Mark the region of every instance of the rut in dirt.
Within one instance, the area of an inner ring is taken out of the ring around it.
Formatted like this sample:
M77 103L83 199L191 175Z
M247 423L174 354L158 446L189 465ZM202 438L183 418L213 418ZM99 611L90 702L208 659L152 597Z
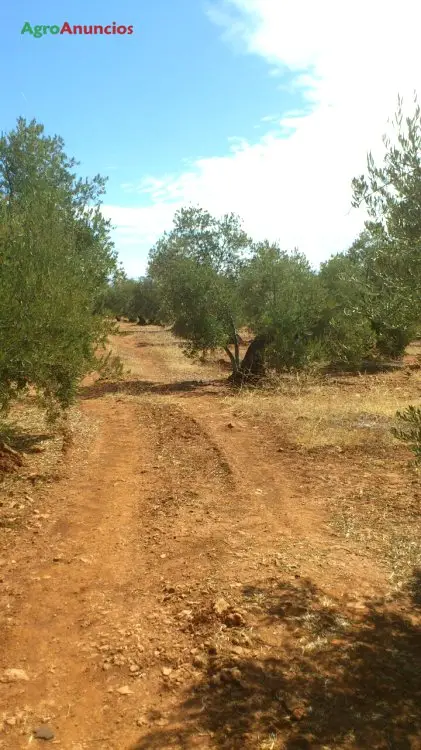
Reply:
M19 571L8 570L14 586L0 667L25 669L29 681L0 684L0 701L6 718L0 748L25 748L35 725L44 720L53 728L58 745L66 750L192 750L271 750L330 747L353 750L369 746L382 748L388 736L399 750L416 750L413 739L421 729L420 640L416 622L384 600L384 572L349 542L347 549L330 535L325 510L298 475L293 454L278 453L274 433L246 420L230 422L226 391L221 384L185 386L201 379L178 361L168 365L162 332L144 332L117 340L116 347L132 370L128 381L86 386L82 391L81 409L86 419L98 427L90 445L69 450L65 478L47 491L39 537L20 541L26 552L17 557Z
M109 398L87 401L83 406L84 413L99 423L96 438L83 465L69 466L65 486L57 485L48 498L52 524L45 523L36 553L22 571L22 605L17 606L5 637L2 668L17 664L30 676L27 685L0 685L9 717L18 716L22 734L29 732L32 717L53 713L55 730L70 749L77 742L104 742L104 747L121 747L121 740L102 737L102 731L123 682L129 680L131 694L144 700L145 684L150 681L151 707L160 699L163 659L183 663L183 635L179 633L178 611L172 615L161 605L166 579L189 590L189 595L210 599L228 554L224 528L231 524L227 490L232 484L232 474L226 458L195 421L169 405L138 404ZM136 727L136 708L124 707L123 716L129 727ZM137 733L132 729L127 729L128 738ZM181 601L188 596L177 590Z

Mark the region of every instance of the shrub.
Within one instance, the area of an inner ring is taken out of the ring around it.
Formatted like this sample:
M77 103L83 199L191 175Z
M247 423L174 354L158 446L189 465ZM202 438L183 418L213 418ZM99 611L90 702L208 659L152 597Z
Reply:
M403 442L406 443L415 456L415 463L421 466L421 408L410 405L404 412L397 412L396 416L399 424L399 426L392 428L392 433L394 437Z

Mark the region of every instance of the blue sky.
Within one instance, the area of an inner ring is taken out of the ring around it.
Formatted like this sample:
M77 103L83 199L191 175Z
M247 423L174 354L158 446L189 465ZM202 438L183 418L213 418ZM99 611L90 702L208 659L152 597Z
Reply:
M143 274L149 245L169 226L175 208L193 201L216 213L234 210L244 218L246 228L255 236L277 239L288 249L298 244L315 263L346 246L361 223L361 217L348 217L351 166L364 167L365 154L376 133L380 141L384 119L390 112L390 97L383 92L376 111L370 108L365 129L355 122L354 140L344 152L344 140L332 137L347 120L350 135L349 112L368 101L370 80L364 81L364 67L356 63L357 89L342 44L343 22L322 2L315 16L312 2L281 0L166 0L117 2L101 0L62 2L23 0L1 8L2 35L1 62L8 75L2 75L1 130L11 130L19 115L42 122L48 132L62 135L68 152L80 161L83 175L99 173L110 176L104 210L116 225L115 240L123 264L131 275ZM26 20L33 24L132 24L133 36L47 36L37 39L20 33ZM331 210L320 215L315 194L330 186L333 202ZM319 42L314 42L328 18L337 26L339 44L322 34ZM352 88L351 102L344 97L337 74ZM393 82L398 89L408 70L402 65ZM332 184L335 179L342 193L339 202ZM345 168L338 172L339 155L344 155Z

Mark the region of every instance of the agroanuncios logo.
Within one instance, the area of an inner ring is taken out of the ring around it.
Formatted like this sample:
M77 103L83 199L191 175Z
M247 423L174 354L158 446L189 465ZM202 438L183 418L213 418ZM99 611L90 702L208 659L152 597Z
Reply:
M70 25L67 21L60 25L41 25L31 26L30 22L25 22L21 31L22 35L27 34L39 39L46 34L58 35L133 35L133 25L117 25L115 21L110 25L103 26L101 25Z

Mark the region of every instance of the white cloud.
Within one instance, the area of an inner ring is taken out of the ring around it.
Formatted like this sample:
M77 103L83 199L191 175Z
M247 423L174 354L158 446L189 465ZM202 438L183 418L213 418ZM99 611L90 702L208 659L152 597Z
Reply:
M305 93L310 109L277 119L271 115L263 119L270 131L255 144L233 138L229 153L225 156L198 160L183 174L151 177L130 189L148 196L152 206L136 208L105 207L105 211L119 227L116 236L127 270L143 271L147 252L152 243L170 224L175 209L190 202L199 204L217 214L234 210L244 218L245 228L257 238L279 239L285 249L298 246L315 264L348 246L361 227L363 214L350 210L351 178L364 171L367 150L381 151L381 138L388 118L395 112L398 92L411 104L414 90L421 91L421 54L419 44L421 8L417 0L401 0L399 7L379 0L345 0L340 3L330 0L217 0L208 10L209 19L221 29L227 43L267 60L269 73L276 74L287 69L295 75L293 84ZM274 85L282 84L282 78L274 79Z

